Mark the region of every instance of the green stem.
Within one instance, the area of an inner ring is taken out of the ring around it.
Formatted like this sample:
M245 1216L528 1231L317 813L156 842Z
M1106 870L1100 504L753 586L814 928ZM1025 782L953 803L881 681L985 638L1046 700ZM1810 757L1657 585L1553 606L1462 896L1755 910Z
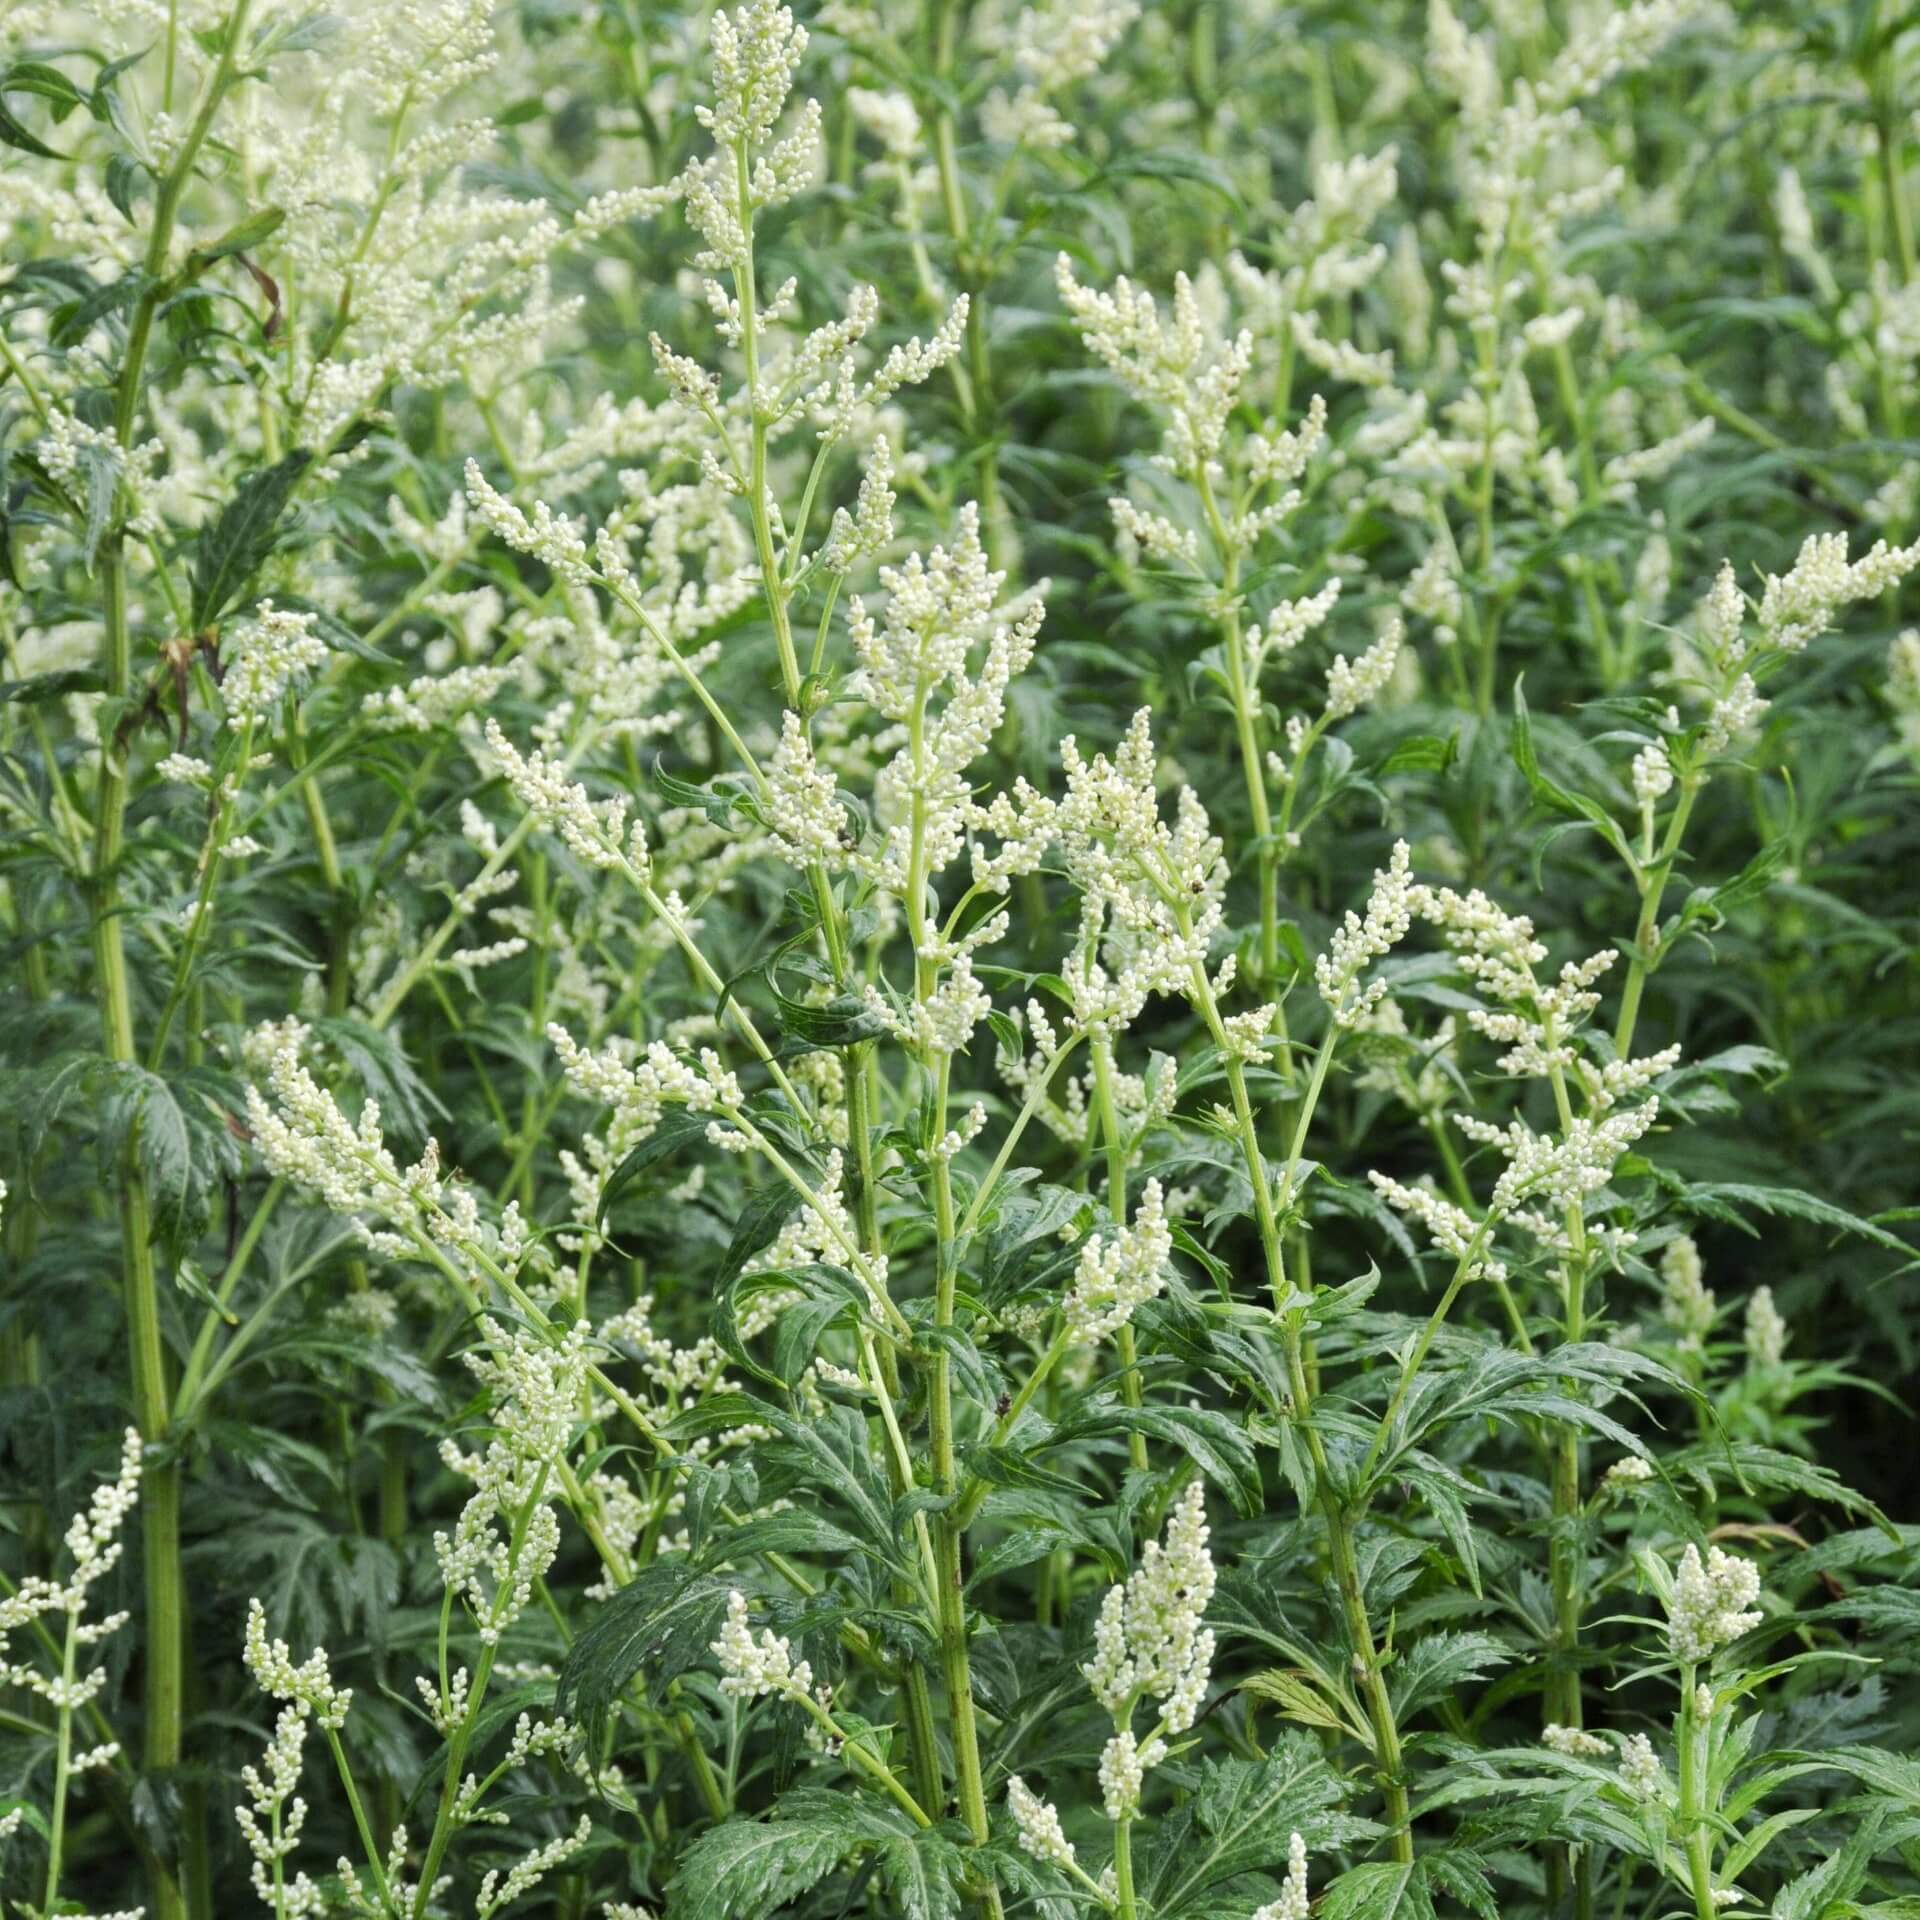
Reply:
M1114 1862L1117 1904L1115 1910L1121 1920L1135 1920L1138 1912L1131 1848L1131 1817L1125 1817L1115 1823Z
M74 1686L79 1611L76 1605L68 1608L62 1655L63 1700L58 1712L55 1777L52 1796L46 1879L41 1908L43 1915L53 1915L62 1870L69 1784L71 1770L73 1709L70 1701Z
M1712 1832L1704 1802L1709 1766L1710 1726L1701 1723L1695 1711L1695 1667L1687 1663L1680 1668L1681 1706L1677 1729L1679 1814L1697 1920L1716 1920L1712 1865Z
M1614 1040L1615 1055L1623 1061L1629 1057L1646 979L1658 964L1654 949L1661 902L1702 784L1690 777L1683 785L1658 856L1641 874L1641 908L1635 932Z
M962 1534L952 1509L938 1516L936 1531L937 1610L959 1812L975 1845L984 1847L990 1836L972 1688L962 1561ZM947 1161L936 1155L933 1168L938 1267L935 1301L935 1326L944 1332L954 1326L957 1274L954 1207ZM940 1493L956 1492L950 1358L944 1341L932 1361L928 1398L934 1487ZM989 1882L977 1893L982 1912L998 1920L1002 1910L998 1890ZM935 1124L944 1124L946 1065L944 1059L937 1077Z
M1401 1368L1400 1374L1357 1478L1362 1498L1383 1450L1391 1438L1405 1400L1422 1367L1433 1342L1467 1280L1472 1261L1485 1234L1477 1235L1473 1249L1459 1262L1448 1285Z
M361 1800L337 1730L329 1726L324 1731L382 1907L391 1912L392 1896L385 1874L380 1851L377 1846Z
M1239 752L1257 849L1256 865L1261 938L1260 986L1264 992L1277 992L1280 972L1278 878L1281 844L1273 823L1259 731L1260 693L1249 674L1240 611L1240 551L1223 517L1206 466L1200 465L1192 476L1221 572L1220 626ZM1282 1076L1291 1082L1294 1071L1290 1053L1280 1054ZM1284 1015L1276 1014L1277 1030L1285 1037Z
M412 1920L423 1920L453 1832L453 1813L465 1775L465 1757L486 1696L498 1650L497 1636L486 1641L468 1695L465 1712L449 1741L441 1794L412 1909ZM544 1494L548 1469L543 1467L535 1483L533 1494L514 1519L507 1550L509 1570L517 1567L524 1550L527 1530ZM489 1611L489 1626L499 1619L503 1602L513 1589L511 1574L500 1582ZM445 1641L452 1596L450 1589L442 1611L442 1699L446 1682Z

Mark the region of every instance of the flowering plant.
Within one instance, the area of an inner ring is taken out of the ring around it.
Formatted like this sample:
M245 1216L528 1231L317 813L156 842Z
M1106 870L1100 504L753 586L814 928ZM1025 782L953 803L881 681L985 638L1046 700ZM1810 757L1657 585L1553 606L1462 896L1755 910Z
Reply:
M1655 0L1573 11L994 0L736 7L17 0L0 23L0 938L6 943L0 1402L0 1920L349 1916L1240 1920L1907 1915L1916 1890L1911 1492L1885 1461L1914 1366L1911 1081L1920 638L1901 624L1920 550L1909 414L1920 351L1909 20Z

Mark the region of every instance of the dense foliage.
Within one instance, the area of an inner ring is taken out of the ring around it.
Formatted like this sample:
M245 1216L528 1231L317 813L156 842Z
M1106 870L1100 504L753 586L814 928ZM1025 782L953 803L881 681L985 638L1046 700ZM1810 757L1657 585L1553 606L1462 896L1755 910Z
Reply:
M0 1226L0 1916L565 1916L1432 1920L1435 1915L1909 1920L1920 1908L1920 1532L1910 1476L1920 917L1920 443L1914 19L1889 5L907 0L674 11L633 0L11 1L0 18Z

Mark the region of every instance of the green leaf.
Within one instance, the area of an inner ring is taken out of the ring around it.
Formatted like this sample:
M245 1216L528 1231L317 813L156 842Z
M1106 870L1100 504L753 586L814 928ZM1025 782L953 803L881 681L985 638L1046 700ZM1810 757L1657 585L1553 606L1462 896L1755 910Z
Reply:
M120 466L118 459L100 447L90 446L82 450L81 464L86 476L83 558L87 570L91 572L111 523L119 488Z
M1332 1881L1316 1910L1320 1920L1433 1920L1434 1908L1425 1880L1414 1864L1377 1860L1350 1869Z
M644 1675L648 1692L655 1697L674 1677L709 1660L709 1649L721 1626L734 1582L722 1580L674 1557L644 1568L598 1609L569 1651L556 1688L556 1711L582 1722L592 1747L600 1744L612 1710L634 1677Z
M39 157L58 160L68 157L39 139L7 107L5 97L10 92L31 93L57 102L56 121L72 106L84 100L59 71L36 62L25 61L16 63L0 75L0 142Z
M721 1289L729 1289L749 1260L774 1241L786 1221L801 1205L800 1196L784 1179L766 1182L750 1190L740 1210L728 1249L715 1284Z
M105 178L106 191L111 202L131 224L135 220L134 207L139 197L150 189L153 179L152 169L135 156L118 152L108 157Z
M645 1140L631 1150L615 1167L602 1186L597 1218L603 1222L615 1204L645 1171L691 1142L706 1140L710 1119L684 1109L676 1109L664 1115Z
M205 1560L223 1581L230 1579L261 1598L272 1631L306 1648L363 1632L379 1644L401 1593L400 1559L391 1545L356 1533L338 1531L328 1519L279 1505L224 1508L215 1504L202 1516L216 1528L211 1537L190 1549L190 1563Z
M1459 741L1456 733L1447 736L1429 735L1412 735L1398 741L1375 769L1376 776L1381 777L1406 772L1429 774L1445 774L1458 756Z
M1103 1393L1082 1404L1069 1422L1056 1429L1045 1444L1049 1447L1134 1431L1180 1448L1227 1497L1242 1516L1253 1518L1262 1510L1262 1484L1257 1455L1246 1431L1225 1415L1211 1409L1150 1404L1131 1408L1112 1395Z
M64 346L83 340L95 325L110 315L135 304L146 288L152 285L152 277L137 267L102 285L59 315L50 334L53 345Z
M779 1010L782 1030L796 1045L788 1051L802 1051L844 1048L875 1037L887 1031L886 1024L865 1000L855 995L842 995L817 1008L782 994L769 975Z
M214 523L201 533L196 543L192 575L191 618L196 630L212 625L240 599L277 543L283 515L314 456L304 449L293 450L271 466L248 473Z
M94 668L66 668L38 674L17 680L0 681L0 705L16 702L31 706L53 702L74 693L90 693L104 691L106 684L104 676Z
M717 1558L735 1562L766 1554L842 1556L864 1550L861 1540L821 1514L802 1508L791 1508L715 1532L700 1558L703 1564Z
M87 98L61 70L48 64L35 61L18 61L0 75L0 93L23 92L37 95L54 103L56 121L62 120L76 108L85 105Z
M1235 213L1243 213L1246 205L1235 183L1217 163L1198 152L1180 148L1140 146L1120 155L1076 190L1077 194L1089 194L1136 178L1158 181L1175 186L1196 187L1215 197Z
M104 1089L99 1110L101 1151L110 1163L132 1147L147 1185L154 1240L179 1255L207 1227L215 1188L240 1169L240 1151L226 1114L204 1077L188 1074L172 1084L133 1062L112 1062L103 1069Z
M179 279L182 284L201 275L220 260L255 250L283 224L286 218L285 211L277 206L267 206L248 216L213 240L190 251Z
M1513 1651L1487 1634L1476 1632L1443 1632L1428 1635L1402 1651L1391 1672L1395 1714L1403 1723L1427 1703L1513 1660Z
M1680 1183L1666 1175L1662 1184L1671 1184L1687 1206L1703 1216L1736 1227L1756 1238L1761 1237L1742 1210L1747 1209L1777 1218L1799 1219L1867 1240L1886 1249L1906 1256L1910 1263L1920 1259L1920 1250L1890 1231L1856 1215L1833 1202L1798 1188L1760 1186L1736 1182Z
M1514 717L1511 738L1513 759L1537 799L1556 812L1594 827L1630 866L1634 858L1612 814L1596 801L1558 785L1542 772L1534 746L1530 716L1520 680L1516 679L1513 695Z
M668 1920L760 1920L819 1883L849 1852L853 1843L846 1820L824 1813L798 1819L729 1820L701 1835L684 1852L669 1888Z
M1310 1735L1287 1733L1261 1761L1233 1758L1207 1763L1193 1795L1154 1824L1144 1882L1156 1915L1166 1920L1208 1920L1220 1910L1212 1889L1255 1871L1284 1868L1291 1833L1298 1830L1311 1849L1344 1845L1379 1831L1373 1823L1341 1811L1348 1790Z

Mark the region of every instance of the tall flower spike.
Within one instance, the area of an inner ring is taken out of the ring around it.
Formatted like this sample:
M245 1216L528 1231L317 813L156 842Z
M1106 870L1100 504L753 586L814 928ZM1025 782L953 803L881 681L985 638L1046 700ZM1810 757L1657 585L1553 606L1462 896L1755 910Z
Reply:
M1145 1774L1166 1757L1167 1745L1157 1732L1140 1744L1128 1724L1136 1701L1151 1699L1161 1703L1161 1727L1167 1735L1183 1733L1196 1721L1211 1671L1215 1635L1201 1624L1215 1587L1216 1573L1207 1545L1204 1486L1190 1481L1168 1518L1163 1541L1148 1542L1139 1566L1123 1585L1109 1588L1095 1625L1095 1656L1081 1668L1098 1702L1114 1716L1116 1732L1104 1750L1099 1773L1109 1819L1129 1818L1138 1808Z
M1132 1223L1107 1236L1094 1236L1086 1242L1064 1309L1067 1327L1075 1345L1092 1346L1127 1324L1139 1306L1164 1291L1173 1240L1165 1218L1162 1186L1157 1179L1147 1181Z
M1377 981L1361 987L1361 976L1372 961L1388 953L1407 934L1419 895L1410 876L1410 848L1404 840L1395 843L1388 869L1377 870L1364 919L1350 910L1315 967L1316 984L1336 1026L1351 1027L1366 1017L1386 994L1386 983Z

